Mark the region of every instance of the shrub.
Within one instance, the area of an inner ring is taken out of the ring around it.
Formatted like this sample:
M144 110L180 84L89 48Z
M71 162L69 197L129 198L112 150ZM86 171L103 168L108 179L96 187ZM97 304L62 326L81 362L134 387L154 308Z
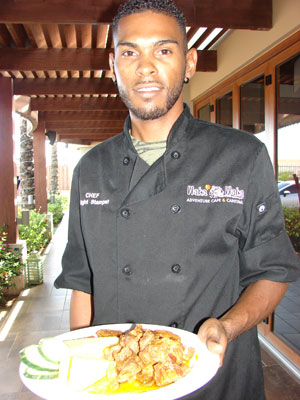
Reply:
M21 255L18 251L12 250L6 242L7 236L7 232L5 232L5 226L1 226L0 229L0 301L3 297L3 289L13 286L13 278L22 274L24 266L21 260Z
M278 180L283 181L293 180L293 172L291 171L284 171L280 173L278 177Z
M47 246L50 241L51 237L51 233L49 231L47 223L47 218L46 214L41 214L34 210L30 210L30 220L29 225L19 225L19 236L21 240L26 240L27 250L28 255L33 251L38 251L43 248Z
M285 220L286 230L292 243L294 247L297 252L300 252L300 213L298 209L296 208L288 208L284 207L283 209L284 215Z
M56 226L60 223L63 217L64 213L64 212L68 207L68 200L66 197L59 195L61 196L55 196L55 202L53 203L49 203L48 206L48 211L52 213L53 215L53 224Z

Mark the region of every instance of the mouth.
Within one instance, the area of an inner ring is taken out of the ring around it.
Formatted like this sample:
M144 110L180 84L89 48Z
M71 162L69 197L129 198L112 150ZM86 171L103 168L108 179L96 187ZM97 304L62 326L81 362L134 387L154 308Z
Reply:
M154 94L162 90L163 88L161 85L156 82L144 82L136 85L135 90L137 93L142 94Z
M152 87L143 87L135 90L138 92L150 92L162 90L159 88L154 86Z

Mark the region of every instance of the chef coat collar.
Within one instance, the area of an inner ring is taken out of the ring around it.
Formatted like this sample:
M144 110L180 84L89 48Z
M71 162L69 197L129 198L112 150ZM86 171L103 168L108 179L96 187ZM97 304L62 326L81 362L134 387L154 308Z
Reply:
M192 119L192 116L188 107L184 102L184 109L174 124L167 139L167 150L177 144L186 134L187 128L189 123ZM133 152L137 154L136 150L132 142L131 135L131 120L129 114L125 120L123 133L126 141L129 147Z

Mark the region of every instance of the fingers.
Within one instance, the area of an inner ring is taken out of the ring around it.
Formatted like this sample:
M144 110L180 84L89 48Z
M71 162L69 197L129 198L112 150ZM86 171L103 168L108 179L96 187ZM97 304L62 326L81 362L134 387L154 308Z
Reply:
M220 368L222 365L223 361L228 342L225 330L222 324L218 319L210 318L203 323L198 331L198 335L201 341L205 343L209 351L213 353L218 354L220 358Z

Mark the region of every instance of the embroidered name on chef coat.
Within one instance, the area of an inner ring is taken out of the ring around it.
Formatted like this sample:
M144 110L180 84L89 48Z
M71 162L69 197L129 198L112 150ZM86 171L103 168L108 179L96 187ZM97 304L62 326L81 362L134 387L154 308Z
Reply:
M109 204L110 200L108 199L104 199L106 200L99 199L100 195L100 193L96 192L86 192L84 196L84 199L80 199L80 205L83 206L90 205L94 205L103 206Z

